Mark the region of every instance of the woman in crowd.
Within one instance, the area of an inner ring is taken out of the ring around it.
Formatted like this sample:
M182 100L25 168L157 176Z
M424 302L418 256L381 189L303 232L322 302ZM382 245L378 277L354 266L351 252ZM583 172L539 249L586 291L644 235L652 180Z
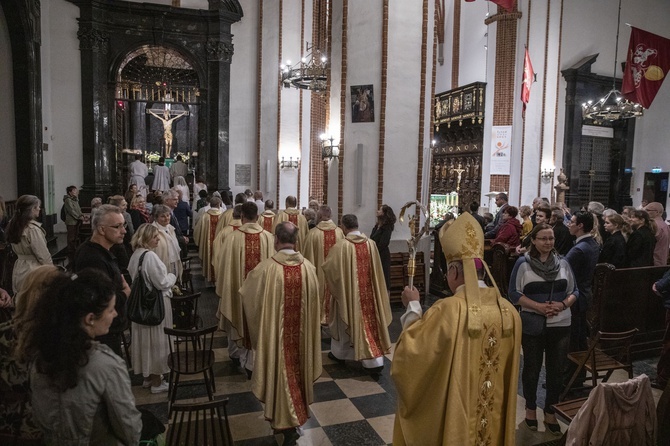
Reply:
M567 355L570 339L571 312L569 308L576 302L578 296L573 273L568 263L558 255L554 248L554 235L551 226L545 223L538 223L529 235L531 242L530 250L518 259L512 272L509 288L509 295L512 302L521 307L522 333L522 344L524 359L522 378L523 393L526 400L526 410L525 423L530 430L537 430L536 395L540 372L545 354L546 384L546 396L544 408L544 422L547 430L556 435L562 435L552 405L557 403L562 389L563 372L567 364Z
M386 284L387 290L390 290L390 276L391 258L389 246L391 238L391 233L393 232L396 221L396 217L391 207L384 203L377 212L377 220L370 237L375 243L379 252Z
M623 217L616 213L610 214L605 217L604 228L610 235L603 245L598 261L600 263L608 263L613 265L617 268L622 268L626 266L626 241L622 230L626 225Z
M168 338L163 331L164 327L172 328L173 319L170 298L172 294L171 288L177 282L174 274L168 272L160 258L153 252L159 244L160 238L159 231L155 226L148 224L143 224L136 232L132 240L133 254L130 260L129 271L133 280L137 279L139 272L139 262L142 257L142 273L146 284L150 287L162 291L165 313L165 317L162 323L156 326L148 326L132 323L132 362L135 373L142 374L144 378L143 387L150 388L151 393L159 393L168 391L168 383L163 380L163 374L168 373L169 369L167 360L169 353Z
M133 198L139 193L137 184L129 184L128 189L124 195L124 197L127 202L128 203L132 203Z
M190 200L190 191L188 186L183 176L176 176L174 179L174 189L182 192L180 200L188 204Z
M95 337L107 334L115 315L115 287L108 277L95 270L84 270L75 276L55 278L36 307L34 324L24 340L21 332L19 343L33 360L30 376L34 420L41 430L47 445L138 445L143 424L140 413L135 407L131 385L125 362L107 346L94 341Z
M172 211L179 225L182 234L186 235L190 234L190 230L189 219L193 220L193 212L191 208L190 204L182 199L183 193L181 189L174 188L178 191L179 198L177 202L177 207Z
M532 207L526 205L519 208L519 216L523 219L521 235L522 240L525 237L532 231L533 227L533 223L530 218L532 211Z
M502 217L502 223L498 232L492 244L499 243L504 243L508 245L512 248L515 248L521 244L520 235L521 237L522 228L517 218L518 210L515 206L509 206L504 209Z
M40 216L41 204L39 199L32 195L23 195L16 201L16 210L7 227L6 234L7 240L11 245L18 258L14 266L12 278L13 293L18 293L21 289L22 282L28 273L41 265L52 264L52 260L46 242L46 232L36 220Z
M138 228L142 224L147 223L151 223L151 219L149 211L145 208L146 201L143 196L138 194L132 199L130 208L129 212L133 226Z
M206 192L208 191L207 186L202 176L198 176L194 185L193 196L193 209L197 212L198 208L196 203L199 198L202 198L200 191L204 190Z
M25 278L21 292L16 297L16 308L12 319L0 325L0 435L9 435L24 440L42 438L41 433L33 421L32 408L30 400L29 370L23 346L17 344L16 340L21 333L27 333L33 330L35 306L48 287L55 278L65 274L58 268L52 265L43 265L31 271Z
M644 210L636 209L629 216L630 225L633 230L626 244L626 258L628 267L634 267L653 266L653 257L656 240L655 237L655 228L652 221L650 221L648 213Z
M179 281L183 268L180 258L180 249L174 228L170 223L170 214L171 210L168 206L162 205L155 205L152 210L153 224L159 231L159 241L157 245L153 250L158 256L165 266L168 273L174 274Z

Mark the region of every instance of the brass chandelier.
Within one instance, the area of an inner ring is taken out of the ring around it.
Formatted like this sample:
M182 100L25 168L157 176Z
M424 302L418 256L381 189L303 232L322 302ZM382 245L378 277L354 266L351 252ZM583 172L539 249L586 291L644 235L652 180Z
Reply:
M330 67L326 56L318 49L306 43L308 54L295 64L291 64L290 60L280 66L282 79L282 82L285 88L292 88L307 90L318 93L322 93L326 91L328 86L328 79Z

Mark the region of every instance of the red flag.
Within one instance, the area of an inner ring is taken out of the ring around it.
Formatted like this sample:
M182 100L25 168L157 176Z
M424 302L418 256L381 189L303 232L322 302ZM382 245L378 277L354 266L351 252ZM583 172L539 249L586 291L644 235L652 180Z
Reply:
M649 108L662 84L663 80L670 69L670 39L665 38L631 26L631 34L621 92L627 99L639 103L645 108Z
M489 0L507 10L509 12L513 12L515 3L515 0ZM474 0L464 0L467 2L472 2L476 0Z
M521 100L523 103L523 109L522 114L524 118L525 116L526 105L529 101L530 97L530 92L532 84L534 80L534 75L535 75L529 55L528 49L526 47L525 53L524 64L523 77L523 81L521 93Z

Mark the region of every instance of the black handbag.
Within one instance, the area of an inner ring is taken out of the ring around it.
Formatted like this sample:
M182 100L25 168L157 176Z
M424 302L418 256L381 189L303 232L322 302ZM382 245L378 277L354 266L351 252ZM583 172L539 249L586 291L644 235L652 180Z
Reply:
M162 292L155 287L149 289L142 273L142 267L143 259L147 252L144 252L140 258L138 268L138 274L132 285L130 295L127 303L128 319L131 321L141 325L154 326L161 324L165 316L165 311Z

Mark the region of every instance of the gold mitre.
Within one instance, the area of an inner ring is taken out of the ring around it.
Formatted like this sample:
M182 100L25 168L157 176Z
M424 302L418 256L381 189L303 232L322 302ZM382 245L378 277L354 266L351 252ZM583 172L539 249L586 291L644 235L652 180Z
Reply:
M480 336L483 328L482 317L483 310L482 306L475 259L479 260L492 282L498 297L498 303L501 314L504 337L512 335L513 320L508 311L502 311L499 304L502 297L484 259L484 236L481 226L470 213L463 213L446 229L442 229L439 235L442 248L447 262L459 260L463 262L463 272L465 280L465 295L468 311L468 330L469 336L475 338Z

